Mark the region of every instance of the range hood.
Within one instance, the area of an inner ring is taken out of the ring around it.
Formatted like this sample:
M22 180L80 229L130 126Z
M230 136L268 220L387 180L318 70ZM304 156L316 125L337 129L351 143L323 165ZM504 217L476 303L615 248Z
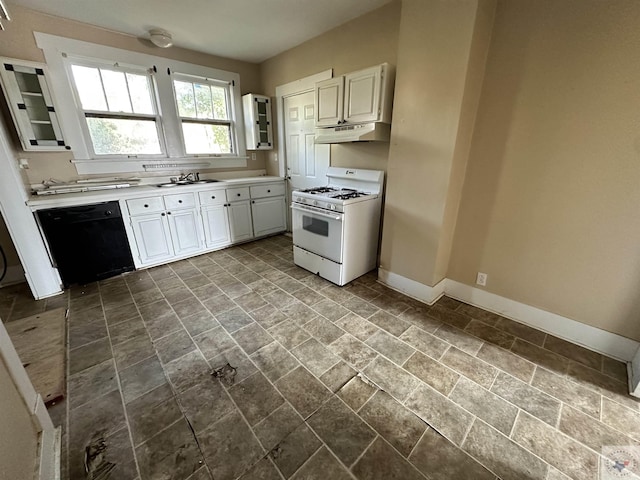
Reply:
M353 142L389 142L391 125L387 123L376 122L374 123L352 125L346 125L328 128L316 128L315 141L316 144L331 144Z

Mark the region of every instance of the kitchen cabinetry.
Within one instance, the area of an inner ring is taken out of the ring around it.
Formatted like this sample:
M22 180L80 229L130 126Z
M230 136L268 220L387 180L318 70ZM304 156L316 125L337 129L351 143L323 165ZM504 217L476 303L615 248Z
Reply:
M195 194L191 193L167 195L160 197L151 197L128 200L126 202L129 212L140 261L144 265L160 263L165 260L169 260L177 256L182 256L200 251L202 247L201 223L196 206Z
M270 98L266 96L253 94L247 94L242 97L245 124L246 146L248 150L269 150L273 148L272 116Z
M204 228L205 242L207 248L213 248L228 245L231 241L227 211L226 198L224 190L217 189L209 191L200 192L199 197Z
M316 111L316 127L330 127L345 124L357 124L375 122L390 123L394 80L394 72L393 67L386 63L316 83L315 91Z
M48 85L46 65L8 58L0 58L0 76L4 93L24 151L54 151L71 149L65 143L51 93Z
M284 193L284 183L277 183L250 187L251 203L251 211L253 222L253 231L255 236L258 237L286 230L286 203Z
M254 237L252 222L250 202L250 191L249 187L241 187L237 188L230 188L226 189L226 197L228 202L227 207L231 240L233 242L248 240Z

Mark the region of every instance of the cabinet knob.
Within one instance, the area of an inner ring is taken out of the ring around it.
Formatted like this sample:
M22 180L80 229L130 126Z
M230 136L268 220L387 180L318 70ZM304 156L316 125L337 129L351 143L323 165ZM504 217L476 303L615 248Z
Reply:
M164 217L165 215L165 213L160 213L162 214L160 215Z
M183 203L183 201L182 200L178 200L178 203Z
M253 199L252 204L255 204L255 200L254 201Z
M167 215L171 215L171 212L167 212Z
M237 196L239 197L242 195L239 193L237 193Z
M268 188L267 193L270 193L272 191L269 189Z
M215 196L211 196L212 200L213 199L217 198Z
M148 208L150 206L148 204L144 204L144 208Z

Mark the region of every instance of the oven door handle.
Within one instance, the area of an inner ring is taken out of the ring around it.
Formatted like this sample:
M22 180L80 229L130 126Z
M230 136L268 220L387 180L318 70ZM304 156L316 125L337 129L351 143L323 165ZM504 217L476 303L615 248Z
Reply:
M322 209L307 206L303 206L298 204L292 203L291 206L292 210L296 210L315 214L316 215L327 218L340 221L342 220L342 214L328 214L321 210Z

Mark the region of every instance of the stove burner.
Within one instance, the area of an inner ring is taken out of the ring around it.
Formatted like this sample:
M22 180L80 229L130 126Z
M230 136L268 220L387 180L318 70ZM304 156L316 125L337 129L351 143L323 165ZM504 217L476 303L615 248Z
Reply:
M331 198L342 200L346 200L354 198L357 198L368 195L366 193L362 192L352 189L347 189L343 188L336 194L331 196Z
M330 192L336 191L336 189L331 187L316 187L312 188L301 190L301 192L315 194L329 193Z

